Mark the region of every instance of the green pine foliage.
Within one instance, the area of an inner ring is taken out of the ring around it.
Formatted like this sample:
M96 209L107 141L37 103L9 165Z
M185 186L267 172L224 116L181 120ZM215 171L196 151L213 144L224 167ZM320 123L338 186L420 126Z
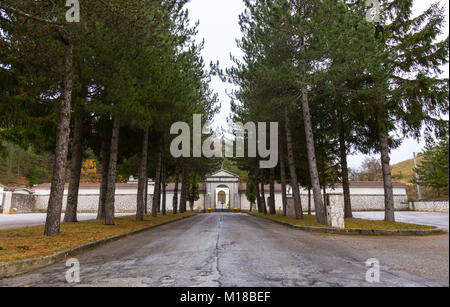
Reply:
M209 87L210 77L200 54L204 44L195 44L193 37L197 32L197 26L190 27L188 13L185 7L187 0L133 0L101 1L93 0L81 1L81 23L64 24L66 8L63 4L56 2L49 5L42 2L32 3L26 0L1 2L0 34L0 155L5 158L7 151L4 147L7 142L17 144L26 149L31 145L39 152L52 154L58 120L58 107L60 100L61 82L64 76L63 61L63 49L58 35L62 28L70 37L74 49L73 62L74 86L71 109L86 118L86 147L92 148L96 156L100 157L100 137L109 137L113 118L119 115L121 119L121 133L125 141L119 143L119 178L137 174L142 130L150 129L150 149L149 160L153 161L160 139L162 141L170 175L175 171L175 161L170 158L169 145L172 138L169 134L171 124L178 121L191 123L193 113L202 114L204 121L212 119L217 110L217 97ZM39 22L11 11L11 7L37 18L61 21L64 25L59 27ZM217 163L206 163L202 174L209 172ZM148 175L154 173L155 166L150 162Z
M199 176L193 173L189 176L188 182L187 197L187 199L191 205L191 212L193 209L193 204L200 199L199 182Z
M444 191L448 196L449 184L449 143L448 132L437 142L430 139L427 143L421 160L418 166L415 170L419 177L419 180L415 180L414 183L417 183L422 186L433 188L436 192L436 196L439 198Z
M246 190L245 194L247 199L250 203L251 204L255 204L256 198L256 189L254 177L250 177L247 183Z

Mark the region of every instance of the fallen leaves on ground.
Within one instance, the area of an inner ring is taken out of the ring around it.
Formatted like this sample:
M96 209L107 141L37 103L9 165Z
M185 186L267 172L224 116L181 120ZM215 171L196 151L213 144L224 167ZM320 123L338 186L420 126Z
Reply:
M103 221L95 220L86 221L75 223L61 223L61 232L58 236L52 237L46 237L43 235L44 231L44 225L17 229L0 230L0 262L8 262L45 256L103 239L111 237L152 226L160 225L171 221L190 216L196 213L187 212L183 214L169 214L165 216L161 215L155 218L148 216L141 222L136 221L135 216L120 217L115 219L116 225L112 226L108 226L104 225Z

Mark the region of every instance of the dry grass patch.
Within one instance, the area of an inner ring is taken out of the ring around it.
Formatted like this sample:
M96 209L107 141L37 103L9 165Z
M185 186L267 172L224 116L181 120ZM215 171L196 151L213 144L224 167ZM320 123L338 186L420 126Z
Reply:
M354 229L377 230L391 230L395 231L402 230L432 230L437 228L437 227L414 224L395 222L395 223L383 221L379 221L362 219L350 218L346 218L345 223L346 229ZM298 226L316 227L329 228L329 226L318 224L315 216L305 215L303 220L299 220L292 218L286 217L280 214L274 215L265 215L260 213L252 212L250 214L283 222L293 225Z
M293 225L297 226L318 227L326 228L329 226L318 224L315 216L305 215L303 220L299 220L292 218L286 217L281 214L271 215L267 214L267 215L261 213L255 212L248 212L249 214L275 220Z
M371 220L351 218L345 219L346 229L362 229L385 230L390 230L394 231L403 230L432 230L438 227L415 224L396 222L377 221Z
M102 221L93 220L76 223L62 223L60 236L52 237L47 237L43 236L44 230L44 225L24 228L4 230L0 230L0 262L7 262L40 257L49 255L103 239L112 237L152 226L159 225L196 214L187 211L187 213L174 215L169 213L167 216L159 216L155 218L146 215L144 222L137 222L134 216L129 216L116 218L116 226L105 226Z

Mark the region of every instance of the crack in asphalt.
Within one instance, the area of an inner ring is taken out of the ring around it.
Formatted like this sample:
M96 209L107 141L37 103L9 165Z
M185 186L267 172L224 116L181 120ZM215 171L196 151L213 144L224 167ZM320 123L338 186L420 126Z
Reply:
M212 286L221 288L222 284L220 280L223 276L221 271L219 267L220 239L220 235L222 230L222 226L223 218L219 217L216 229L217 234L215 240L212 251L210 247L209 251L211 252L210 257L207 258L206 263L199 268L196 269L200 271L200 274L190 279L195 282L200 282L197 286L202 287L210 287ZM205 266L209 269L204 270Z
M221 287L221 282L220 280L222 277L223 276L221 270L220 272L219 263L220 243L220 236L222 228L223 219L222 215L219 220L219 224L216 241L215 249L214 254L214 258L216 273L217 273L219 277L216 279L216 283L217 281L219 287Z

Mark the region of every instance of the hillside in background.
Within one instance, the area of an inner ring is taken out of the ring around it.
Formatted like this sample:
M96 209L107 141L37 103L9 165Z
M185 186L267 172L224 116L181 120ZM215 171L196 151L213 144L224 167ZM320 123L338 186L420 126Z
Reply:
M30 187L33 185L51 181L51 178L53 166L53 156L49 154L38 154L31 148L26 150L14 144L6 144L7 156L3 158L0 157L0 183L8 186L17 187Z
M409 200L412 201L418 200L417 188L415 184L412 183L415 177L414 166L414 160L410 159L391 166L393 180L397 182L403 183L407 185L407 192ZM421 187L422 199L428 200L432 200L449 199L449 191L443 191L443 194L439 197L436 196L436 191L430 188L425 187ZM417 162L419 165L422 159L422 155L420 153L417 159Z
M25 150L13 144L6 144L6 148L8 153L7 157L1 158L0 156L0 183L12 187L26 187L30 188L34 185L51 182L52 173L54 160L53 155L46 153L37 153L31 148ZM88 151L87 157L88 155L90 157L83 161L81 180L82 183L94 183L100 181L100 174L98 174L97 162ZM70 177L70 168L68 168L66 179L68 181Z
M394 181L399 182L406 184L411 184L411 181L414 180L415 176L414 167L414 160L410 159L391 166L392 176ZM420 153L417 159L417 163L419 164L422 159L422 155Z

